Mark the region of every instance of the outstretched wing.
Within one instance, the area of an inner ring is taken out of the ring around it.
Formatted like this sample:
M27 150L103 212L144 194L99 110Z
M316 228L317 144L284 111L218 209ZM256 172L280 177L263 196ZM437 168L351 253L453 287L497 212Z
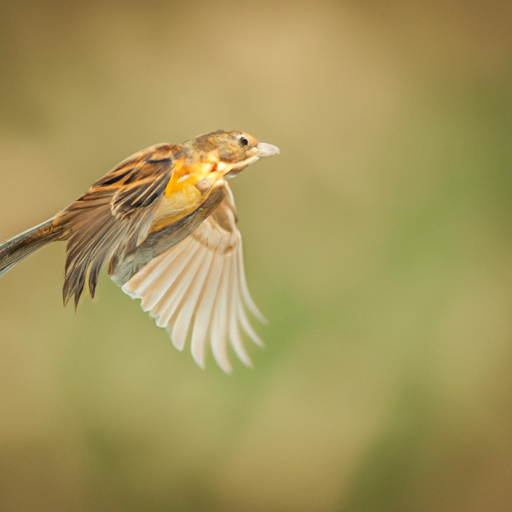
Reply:
M215 211L187 238L154 258L130 279L121 289L133 298L141 300L141 307L156 319L157 325L167 329L176 348L182 350L187 340L191 340L192 355L199 366L204 367L207 345L211 346L214 357L221 368L226 372L230 372L232 368L228 358L229 343L245 365L252 366L241 339L240 326L256 344L263 346L262 342L251 326L247 317L246 307L261 320L265 321L252 300L248 291L244 273L241 236L236 226L236 214L232 193L224 180L224 198Z
M134 249L147 235L159 201L163 194L171 176L176 159L181 156L181 147L162 144L151 147L136 154L124 161L94 184L87 193L73 203L55 218L54 224L64 229L68 240L63 295L65 304L73 295L76 306L87 282L90 293L93 297L99 272L104 263L114 256L119 259L126 252Z

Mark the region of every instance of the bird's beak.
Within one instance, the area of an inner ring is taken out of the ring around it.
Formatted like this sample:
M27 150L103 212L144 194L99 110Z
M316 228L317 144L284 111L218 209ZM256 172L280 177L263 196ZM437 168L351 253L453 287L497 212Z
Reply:
M259 158L263 157L267 157L279 154L279 148L273 145L266 143L260 143L257 145L258 151L259 149L258 156Z
M256 146L259 152L240 163L236 166L223 175L228 178L232 178L236 176L244 169L249 165L255 162L262 157L267 157L279 154L279 149L275 146L270 144L264 143L260 143ZM219 164L216 168L221 171Z

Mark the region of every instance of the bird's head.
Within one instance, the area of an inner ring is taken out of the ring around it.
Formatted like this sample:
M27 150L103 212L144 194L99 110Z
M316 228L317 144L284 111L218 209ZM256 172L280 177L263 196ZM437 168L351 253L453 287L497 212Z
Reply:
M232 131L228 132L220 130L202 135L182 144L185 148L190 149L193 154L200 155L202 160L214 163L213 171L219 173L219 177L233 177L249 165L255 162L260 158L275 155L279 153L279 149L271 144L259 143L255 138L248 134L240 131Z

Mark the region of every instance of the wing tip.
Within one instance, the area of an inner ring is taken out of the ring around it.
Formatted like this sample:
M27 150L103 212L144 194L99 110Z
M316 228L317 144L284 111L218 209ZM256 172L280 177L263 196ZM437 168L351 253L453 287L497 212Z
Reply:
M201 356L193 352L192 351L192 355L195 362L202 370L205 370L205 362L204 357Z

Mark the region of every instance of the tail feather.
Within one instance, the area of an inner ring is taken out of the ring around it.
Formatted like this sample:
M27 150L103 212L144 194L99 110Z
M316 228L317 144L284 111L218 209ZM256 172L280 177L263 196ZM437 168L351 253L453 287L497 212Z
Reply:
M0 277L26 257L33 253L45 245L51 242L63 237L64 232L64 228L60 226L54 226L53 219L50 219L6 241L0 245Z

